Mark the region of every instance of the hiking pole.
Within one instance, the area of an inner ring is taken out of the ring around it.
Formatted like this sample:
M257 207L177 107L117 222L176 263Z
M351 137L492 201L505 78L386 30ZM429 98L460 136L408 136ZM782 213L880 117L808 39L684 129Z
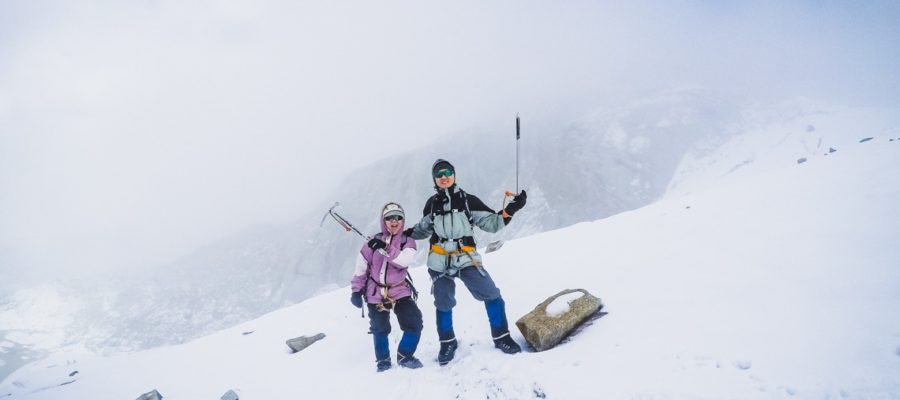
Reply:
M516 115L516 192L505 191L501 211L501 215L505 218L509 218L510 216L505 210L507 198L513 197L519 193L519 188L520 150L520 117L518 113ZM504 243L503 239L489 243L485 252L489 253L500 249Z
M506 205L506 201L508 197L513 197L519 193L519 185L520 153L520 118L517 112L516 119L516 191L514 192L506 191L505 194L503 204L504 210ZM505 217L509 215L504 215Z
M516 118L516 193L519 193L519 171L520 163L519 159L520 127L520 120L518 112Z

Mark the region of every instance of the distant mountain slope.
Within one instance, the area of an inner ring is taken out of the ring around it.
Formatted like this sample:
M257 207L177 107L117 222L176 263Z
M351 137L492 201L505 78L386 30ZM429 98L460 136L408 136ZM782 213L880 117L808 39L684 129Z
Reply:
M216 398L232 388L244 398L357 398L371 396L402 399L647 398L757 398L761 399L894 398L900 391L900 279L898 239L900 235L900 135L896 110L858 110L775 124L746 132L705 155L688 157L678 168L677 182L662 200L636 210L511 241L499 251L486 256L485 264L503 291L512 320L563 288L583 287L602 298L609 313L568 342L546 352L507 356L492 348L483 307L460 286L454 324L462 346L454 363L442 368L435 361L438 346L425 268L411 271L423 294L420 301L426 324L418 354L426 365L420 370L393 369L383 374L375 373L367 321L350 304L346 286L185 344L103 358L64 353L24 368L0 383L0 396L10 393L14 399L131 398L155 388L169 399ZM300 353L291 355L283 340L322 331L328 337ZM397 344L399 330L395 321L392 348Z
M19 288L0 299L0 322L8 345L0 346L0 378L23 363L65 346L82 346L105 353L180 343L253 318L347 282L353 258L362 241L328 221L320 228L321 217L332 203L328 201L291 224L258 227L210 244L173 264L148 272L74 282L57 282L37 287ZM649 204L703 165L679 164L685 155L704 160L734 134L796 123L799 133L834 116L807 102L793 102L764 108L740 106L701 90L685 89L599 110L564 128L523 120L521 187L529 191L529 204L508 228L496 235L477 235L481 246L492 240L515 238L601 218ZM412 153L394 155L348 176L329 198L342 203L341 213L370 233L376 229L375 213L387 200L403 203L412 219L420 214L425 199L432 191L429 175L430 164L440 156L456 164L461 187L479 196L490 206L500 209L503 191L515 188L515 145L511 131L448 134L445 142L436 143ZM832 111L839 118L857 120L852 110ZM49 301L57 298L66 305L48 314ZM45 326L52 319L52 329Z

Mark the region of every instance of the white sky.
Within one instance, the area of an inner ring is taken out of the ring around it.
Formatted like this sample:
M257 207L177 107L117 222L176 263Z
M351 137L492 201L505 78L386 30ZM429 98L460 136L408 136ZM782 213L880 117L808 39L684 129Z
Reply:
M452 144L453 132L505 129L516 112L562 125L599 103L685 85L696 85L758 101L803 95L854 105L897 104L900 91L900 6L895 2L874 2L861 6L828 1L743 3L694 1L642 2L626 5L596 1L457 1L444 3L413 1L140 1L84 3L16 0L0 2L0 274L9 282L27 270L40 275L140 267L162 264L200 245L256 223L289 222L323 199L343 175L375 160L437 140Z

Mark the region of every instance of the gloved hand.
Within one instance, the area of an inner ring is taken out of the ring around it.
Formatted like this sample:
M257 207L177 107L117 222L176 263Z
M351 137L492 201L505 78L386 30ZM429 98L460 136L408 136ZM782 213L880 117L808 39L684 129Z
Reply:
M415 228L408 228L403 231L403 235L409 237L411 237L413 233L414 229Z
M505 211L511 216L513 215L525 206L527 198L527 194L523 189L520 194L514 196L512 202L506 206Z
M386 248L387 244L383 241L379 239L375 238L372 238L367 244L368 247L374 251L379 251L377 250L382 249Z
M354 306L358 308L362 308L363 304L362 295L362 291L356 291L358 292L353 292L351 295L351 302Z

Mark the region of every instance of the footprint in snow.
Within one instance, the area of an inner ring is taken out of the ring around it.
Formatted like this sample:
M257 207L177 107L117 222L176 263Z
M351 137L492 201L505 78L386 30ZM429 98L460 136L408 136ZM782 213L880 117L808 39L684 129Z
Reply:
M797 389L793 387L789 386L780 386L776 389L781 390L783 390L787 395L791 396L795 396L797 393Z
M734 362L734 366L739 369L744 370L749 370L752 366L752 362L749 360L738 360Z

